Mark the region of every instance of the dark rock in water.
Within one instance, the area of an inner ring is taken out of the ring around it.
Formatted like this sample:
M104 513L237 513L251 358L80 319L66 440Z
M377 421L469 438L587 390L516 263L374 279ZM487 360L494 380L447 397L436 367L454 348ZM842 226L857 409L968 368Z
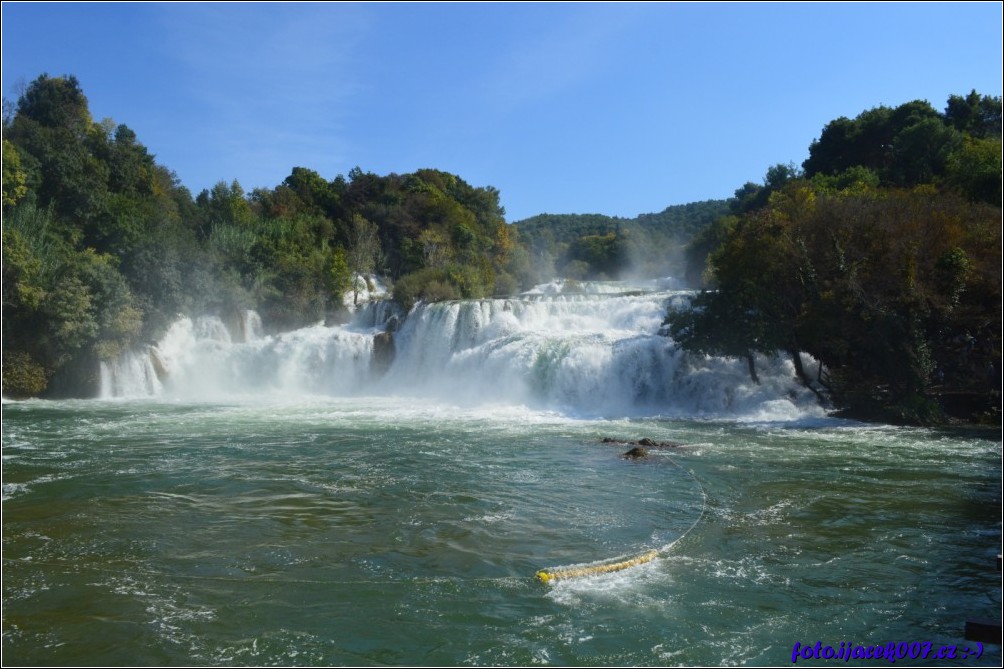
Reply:
M609 444L628 445L638 446L650 448L675 448L683 445L676 442L658 442L648 438L643 438L637 441L616 439L608 437L601 438L601 443Z
M636 459L647 457L648 453L644 448L638 447L637 446L624 453L623 457L627 458Z
M377 378L384 375L394 360L396 351L393 334L389 332L381 332L374 335L372 356L371 363L371 373Z

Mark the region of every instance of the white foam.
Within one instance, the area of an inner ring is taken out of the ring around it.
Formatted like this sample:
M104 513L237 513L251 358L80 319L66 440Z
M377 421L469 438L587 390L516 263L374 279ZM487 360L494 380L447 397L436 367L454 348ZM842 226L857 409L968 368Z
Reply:
M387 372L374 369L374 338L398 312L390 301L371 301L357 309L352 324L330 328L320 324L279 335L265 336L258 314L245 312L238 333L231 333L218 317L180 318L158 343L101 365L103 397L174 397L185 400L315 394L339 397L366 395L423 397L465 408L515 406L579 417L672 416L737 418L755 423L796 421L823 414L811 392L797 384L791 362L784 358L757 358L761 384L751 383L744 362L687 354L660 332L668 306L686 299L683 293L661 289L667 280L647 282L586 282L577 286L585 292L567 295L563 281L543 284L521 298L459 301L416 305L393 336L395 355Z

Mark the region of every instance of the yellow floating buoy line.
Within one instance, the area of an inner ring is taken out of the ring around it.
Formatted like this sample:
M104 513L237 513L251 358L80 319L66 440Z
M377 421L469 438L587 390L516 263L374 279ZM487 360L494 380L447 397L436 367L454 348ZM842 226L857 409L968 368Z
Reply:
M658 556L658 550L651 550L626 560L573 567L561 568L549 570L541 570L536 573L536 579L545 584L555 580L560 580L620 571L626 569L652 561Z
M556 581L621 571L632 567L650 562L679 542L700 523L707 507L707 494L703 486L691 470L683 468L671 458L667 458L672 464L687 473L700 489L702 497L702 508L697 518L683 534L673 541L658 549L653 549L627 559L601 562L589 564L538 570L535 575L536 580L544 584Z

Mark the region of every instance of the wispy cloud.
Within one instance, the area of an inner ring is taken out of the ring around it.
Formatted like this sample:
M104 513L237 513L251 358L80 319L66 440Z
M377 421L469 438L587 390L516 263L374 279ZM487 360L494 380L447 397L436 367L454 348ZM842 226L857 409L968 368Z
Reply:
M573 11L567 11L561 6L527 7L523 14L531 21L496 59L484 82L483 91L485 97L506 111L529 104L555 98L585 84L615 75L616 68L610 52L617 50L625 35L645 17L644 7L617 3L617 5L575 5Z
M352 97L359 87L354 66L355 48L367 29L367 17L353 5L255 5L193 4L163 6L161 20L165 34L164 53L178 65L176 85L185 89L195 133L211 155L220 152L221 172L256 180L249 185L275 185L293 165L287 164L291 156L318 170L338 163L345 150L344 120ZM274 163L284 156L283 164Z

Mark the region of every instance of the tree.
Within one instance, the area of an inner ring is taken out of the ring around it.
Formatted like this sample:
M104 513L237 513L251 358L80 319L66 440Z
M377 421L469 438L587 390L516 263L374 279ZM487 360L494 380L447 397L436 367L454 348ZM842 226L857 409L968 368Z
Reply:
M47 74L43 74L31 83L18 100L17 109L17 116L45 127L64 129L81 141L91 129L92 123L87 100L75 76L51 77Z
M990 137L983 139L972 137L965 137L961 146L947 159L946 176L946 183L958 190L971 200L992 205L1000 204L1002 199L1001 181L1002 167L1002 143L1000 137Z
M947 123L958 130L979 139L1000 138L1002 130L1002 100L1000 96L981 96L973 89L967 96L951 95L948 100L944 116Z
M373 272L380 249L380 244L377 226L358 214L353 214L350 232L350 245L348 253L349 268L353 275L353 305L358 305L359 279Z
M301 204L308 212L324 215L334 219L339 217L341 213L341 199L336 184L325 181L316 171L301 167L294 167L290 175L284 180L283 185L296 195Z
M352 273L350 269L346 251L341 247L337 247L333 251L330 257L326 278L327 278L326 290L333 295L342 296L354 283Z
M20 157L16 149L12 143L4 138L2 154L2 203L4 211L6 211L24 197L28 193L27 182L27 177L22 167Z
M105 133L92 122L86 100L75 77L54 78L43 75L30 84L19 99L17 113L6 136L17 148L27 179L28 188L35 193L38 203L44 206L55 203L57 213L73 220L75 227L82 228L101 211L107 191L107 165L93 152L96 146L107 140Z
M855 166L861 166L874 170L880 177L883 184L908 186L924 182L917 179L926 179L943 171L946 154L945 145L951 141L952 133L945 128L941 115L926 101L915 100L893 108L881 106L863 112L853 120L842 117L826 125L819 138L809 146L809 157L803 164L805 175L811 177L817 174L835 175Z
M694 309L668 315L669 333L689 351L745 358L752 378L756 379L753 354L785 351L790 355L799 379L818 394L818 384L825 385L837 402L867 416L914 421L931 420L938 413L931 397L937 371L941 391L973 393L974 380L985 379L986 369L998 369L1000 363L1000 209L976 205L926 185L910 189L878 189L849 178L794 180L772 194L766 207L746 214L721 231L725 233L709 264L718 290L703 293L694 299ZM800 351L814 356L822 364L814 382L801 367ZM845 191L834 188L836 181L843 179Z
M440 230L433 228L427 228L420 233L418 240L422 254L424 267L431 268L441 268L453 258L453 250L449 238Z
M890 185L901 186L909 186L933 182L944 174L949 156L954 151L961 145L962 137L957 131L943 123L940 118L928 117L904 128L893 138L891 162L885 173L886 180Z
M612 232L605 235L587 235L579 238L570 245L565 256L566 267L577 261L583 265L576 264L576 274L581 273L585 275L574 278L599 278L610 279L618 277L622 271L627 268L628 260L624 236Z
M220 180L210 191L203 190L196 199L196 203L203 211L206 219L210 226L217 223L234 226L249 226L252 222L254 215L243 189L237 180L233 180L230 184Z

